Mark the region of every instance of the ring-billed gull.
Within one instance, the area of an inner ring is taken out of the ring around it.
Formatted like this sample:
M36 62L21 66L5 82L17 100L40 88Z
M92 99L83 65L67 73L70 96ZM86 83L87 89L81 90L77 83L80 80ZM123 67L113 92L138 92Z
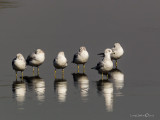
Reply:
M39 67L42 63L43 65L43 63L45 59L45 54L43 50L39 49L36 50L36 51L32 53L28 56L26 62L28 63L26 64L33 67L33 74L34 72L34 67L37 67L37 72L39 75Z
M79 64L83 64L83 73L85 69L85 64L88 60L89 56L89 54L86 49L86 47L82 46L81 48L80 46L79 52L74 55L72 63L73 63L77 64L78 68L78 73L79 71Z
M124 53L124 51L121 45L119 44L121 43L115 43L113 49L112 47L113 54L111 54L111 59L116 60L116 68L117 66L117 60L121 58L121 57Z
M21 71L22 77L23 80L23 71L25 70L26 66L26 62L22 54L20 53L19 53L15 56L17 57L13 59L12 62L12 68L15 70L16 74L16 81L17 79L17 72L20 71Z
M62 69L62 73L64 78L64 68L67 67L68 63L67 65L67 60L63 51L61 51L61 53L60 51L55 59L54 58L53 64L55 68L55 79L56 77L56 69Z
M108 72L112 70L113 68L113 63L111 59L112 50L107 48L104 53L104 57L101 62L98 63L97 66L96 66L91 69L95 69L99 71L98 72L102 74L102 81L103 79L103 74L107 74L107 80L108 78Z
M119 44L121 43L115 43L113 48L112 49L113 53L111 54L111 58L112 60L116 60L116 68L117 66L117 60L121 58L121 57L124 53L124 51L121 45ZM97 54L100 55L104 56L104 53L99 53L101 54Z

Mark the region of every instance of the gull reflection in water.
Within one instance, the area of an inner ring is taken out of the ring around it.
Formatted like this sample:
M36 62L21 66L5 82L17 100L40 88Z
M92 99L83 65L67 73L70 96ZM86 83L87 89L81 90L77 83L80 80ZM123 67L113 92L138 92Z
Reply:
M97 83L97 88L99 93L102 94L103 94L103 95L105 99L106 110L109 112L112 112L113 110L113 83L112 83L107 80L99 80Z
M112 79L113 79L116 90L116 96L123 96L123 93L120 91L123 89L124 85L124 74L118 69L113 69L110 74Z
M45 83L43 79L38 76L30 76L32 77L25 76L24 78L28 84L28 86L32 89L34 89L35 93L36 91L38 101L43 102L45 99Z
M61 102L65 102L66 101L67 91L67 81L64 79L55 79L54 84L54 89L58 96L58 101Z
M89 86L89 80L86 74L84 73L74 73L72 74L73 76L75 86L80 88L81 92L81 94L82 100L86 101L88 96Z
M21 104L25 101L26 90L26 86L24 82L22 81L14 81L12 85L12 90L14 94L15 92L16 100L17 102Z

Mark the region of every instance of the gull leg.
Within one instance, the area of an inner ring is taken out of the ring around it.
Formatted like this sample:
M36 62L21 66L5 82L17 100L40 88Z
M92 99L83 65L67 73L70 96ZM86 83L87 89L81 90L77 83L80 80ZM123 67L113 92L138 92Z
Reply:
M62 79L64 79L64 69L62 69Z
M117 67L117 59L116 61L116 69Z
M78 67L78 74L79 72L79 63L77 67Z
M17 78L18 74L17 76L17 70L16 73L16 80L17 82Z
M107 81L108 79L108 72L107 74Z
M34 75L34 66L33 68L33 77Z
M55 80L56 78L56 70L55 68L54 74Z
M85 73L85 64L83 64L83 73Z
M39 77L39 67L37 67L37 73Z
M103 71L102 73L102 81L103 79Z
M23 71L21 71L22 76L21 77L23 82Z

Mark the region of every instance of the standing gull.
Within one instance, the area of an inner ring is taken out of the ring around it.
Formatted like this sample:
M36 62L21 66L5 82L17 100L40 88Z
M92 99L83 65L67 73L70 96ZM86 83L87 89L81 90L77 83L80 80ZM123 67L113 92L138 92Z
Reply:
M23 79L23 71L25 70L26 66L26 62L22 54L19 53L15 56L17 57L13 59L12 62L12 66L16 73L16 81L17 79L17 72L20 71L21 71L22 77L22 81Z
M39 75L39 67L42 63L43 65L43 63L45 59L45 54L43 50L39 49L36 50L36 51L28 56L26 62L28 63L26 64L33 67L33 74L34 72L34 67L37 67L37 72Z
M55 79L56 77L56 69L62 69L62 74L63 76L61 77L64 77L64 68L67 67L68 63L67 65L67 60L63 51L61 51L61 53L60 51L55 59L54 58L53 64L55 68Z
M89 54L86 49L86 47L82 47L84 46L80 47L79 52L74 55L72 63L73 63L77 64L78 68L78 73L79 71L79 64L83 64L83 72L86 72L84 71L85 67L85 63L88 61L89 55Z
M119 44L121 43L115 43L113 48L112 49L113 53L111 55L111 59L116 60L116 68L117 66L117 60L121 58L121 57L124 53L124 51L121 45Z
M99 70L97 71L102 74L102 81L103 79L103 74L107 74L107 80L108 78L108 72L112 70L113 66L113 61L112 63L111 58L112 50L107 48L104 53L104 57L101 62L98 63L97 66L92 68L93 69Z

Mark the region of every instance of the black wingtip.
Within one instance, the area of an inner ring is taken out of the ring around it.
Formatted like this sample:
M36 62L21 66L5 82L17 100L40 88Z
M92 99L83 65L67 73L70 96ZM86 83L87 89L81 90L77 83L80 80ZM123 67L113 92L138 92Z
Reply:
M96 67L92 67L91 69L96 69Z
M99 55L104 55L104 53L98 53L100 54L96 54Z

